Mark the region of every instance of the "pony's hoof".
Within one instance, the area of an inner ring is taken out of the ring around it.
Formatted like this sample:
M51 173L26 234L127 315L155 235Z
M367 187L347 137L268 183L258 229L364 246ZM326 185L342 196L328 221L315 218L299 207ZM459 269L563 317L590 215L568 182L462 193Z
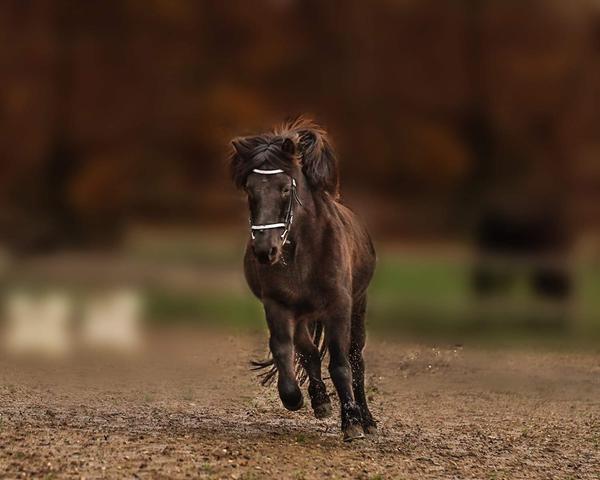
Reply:
M330 402L329 402L318 405L314 409L314 414L317 419L324 419L330 417L332 414L332 407Z
M287 410L292 411L296 411L301 409L304 405L304 400L302 396L300 396L300 398L297 404L292 404L292 405L285 403L284 402L284 406Z
M350 442L355 440L362 439L365 437L363 429L361 425L357 424L352 424L344 429L344 434L343 438L344 442Z
M372 425L368 425L363 427L364 431L366 435L375 435L378 433L377 426L373 424Z

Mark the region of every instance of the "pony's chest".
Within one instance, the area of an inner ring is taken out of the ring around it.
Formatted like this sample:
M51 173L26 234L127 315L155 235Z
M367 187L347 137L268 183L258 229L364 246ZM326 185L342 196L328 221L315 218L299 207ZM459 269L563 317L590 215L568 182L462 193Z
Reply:
M340 272L332 267L330 262L321 261L316 262L306 258L304 262L298 258L287 263L283 263L268 267L259 265L254 259L251 253L247 252L245 269L247 282L254 294L262 301L271 300L299 311L308 311L322 308L327 299L329 293L333 292L338 287Z
M275 270L261 275L260 282L262 297L271 299L290 306L299 306L307 303L311 296L311 291L310 284L303 272L293 268L285 268L287 269Z

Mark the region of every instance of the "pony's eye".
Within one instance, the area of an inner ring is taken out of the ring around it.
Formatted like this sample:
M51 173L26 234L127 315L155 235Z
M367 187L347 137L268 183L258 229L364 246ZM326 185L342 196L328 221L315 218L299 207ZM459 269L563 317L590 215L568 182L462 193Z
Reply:
M290 188L288 187L283 187L282 190L282 194L285 195L286 195L290 193Z

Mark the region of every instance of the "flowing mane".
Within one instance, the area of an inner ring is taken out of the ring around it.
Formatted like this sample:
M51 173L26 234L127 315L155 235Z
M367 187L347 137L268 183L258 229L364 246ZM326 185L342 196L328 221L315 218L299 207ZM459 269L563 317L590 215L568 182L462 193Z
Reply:
M302 170L313 190L326 192L334 198L339 198L339 175L337 158L330 140L326 132L312 120L305 117L300 116L292 120L285 122L268 133L257 135L237 138L232 141L233 148L230 158L230 173L235 185L241 189L248 174L255 168L266 166L273 168L280 168L285 171L289 171L294 162L300 162Z
M326 131L311 119L300 115L294 119L285 122L273 131L276 135L291 136L297 138L304 173L313 187L324 191L330 194L336 199L339 195L339 171L337 158L331 141Z

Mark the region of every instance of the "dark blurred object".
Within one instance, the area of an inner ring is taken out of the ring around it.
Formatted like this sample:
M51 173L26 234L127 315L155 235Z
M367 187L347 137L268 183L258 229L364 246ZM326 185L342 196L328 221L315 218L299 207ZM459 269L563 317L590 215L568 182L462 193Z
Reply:
M506 291L514 282L515 278L523 271L530 277L534 292L544 297L560 300L567 300L572 288L568 262L571 247L565 240L566 229L560 218L549 214L535 218L519 218L518 213L503 215L499 212L486 211L478 222L477 242L478 260L473 273L473 283L476 293L483 296ZM502 264L500 268L496 266Z

